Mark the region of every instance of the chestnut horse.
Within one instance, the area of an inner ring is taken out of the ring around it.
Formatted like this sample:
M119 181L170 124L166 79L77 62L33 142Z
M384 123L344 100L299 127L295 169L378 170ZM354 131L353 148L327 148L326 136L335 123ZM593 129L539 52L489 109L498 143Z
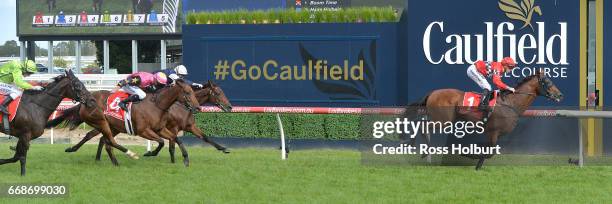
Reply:
M485 124L484 129L484 133L488 138L488 146L496 146L499 137L511 132L515 127L520 116L533 102L537 96L543 96L558 102L562 100L563 95L550 79L543 73L539 71L536 74L525 78L517 86L515 93L507 92L501 93L497 101L497 106L489 115L488 120ZM463 108L463 99L465 92L455 89L440 89L432 92L425 97L419 102L410 105L407 115L413 114L416 108L419 112L417 115L423 112L428 116L428 120L445 122L450 121L456 121L460 119L466 119L472 121L481 119L474 116L473 112L467 112L461 111ZM477 159L476 171L481 168L485 160L494 156L493 155L463 155L465 156ZM406 141L405 135L401 136L402 142ZM415 138L410 142L414 144ZM426 137L426 135L421 136Z
M30 145L30 141L39 137L43 134L47 120L64 98L72 99L79 102L88 110L94 110L96 109L94 100L83 84L71 71L67 71L64 75L60 75L54 78L53 82L46 85L43 91L26 90L23 94L20 105L17 110L14 120L10 122L10 135L16 136L18 140L13 158L7 159L0 159L0 165L20 161L21 167L21 175L24 176L26 172L26 159L28 150ZM111 136L111 140L115 147L125 149L115 143ZM94 123L93 126L102 126L107 123ZM2 132L6 133L3 129Z
M190 132L205 142L210 144L224 153L230 153L226 148L209 139L197 126L194 115L189 113L185 107L175 103L170 109L170 113L165 116L168 117L166 128L172 133L170 138L164 138L169 140L169 150L171 162L174 163L175 159L174 155L175 151L175 143L177 143L183 154L185 167L189 165L189 162L186 150L181 140L178 136L179 131L185 131ZM231 104L220 87L210 81L207 82L202 89L196 91L196 97L200 105L204 105L208 103L214 104L225 112L230 112L232 108ZM143 156L157 156L163 145L163 143L161 143L153 152L149 152Z
M225 153L229 153L228 149L211 140L197 127L194 116L184 104L174 103L164 116L166 120L166 129L170 131L169 133L164 130L157 133L163 138L156 138L154 141L158 142L158 146L154 151L145 153L143 156L157 156L165 144L163 139L168 139L170 143L169 150L171 158L171 162L174 163L175 159L174 155L175 151L175 143L179 144L180 149L184 158L184 162L185 166L189 166L189 159L188 154L181 139L177 137L178 134L181 130L190 132L207 143L212 144L216 149ZM195 95L200 105L208 103L214 104L226 112L231 111L232 107L221 88L209 80L203 88L195 91ZM76 146L66 149L67 152L72 152L76 151L86 142L100 133L96 130L91 130ZM97 159L100 159L102 144L99 144L96 156Z
M166 122L164 116L172 105L177 101L188 107L193 113L198 110L192 105L199 103L194 95L192 88L181 80L177 80L175 84L160 90L156 93L150 94L141 102L133 104L131 110L132 121L135 134L149 140L161 140L157 133L161 132ZM124 121L108 116L94 118L88 117L84 117L81 105L78 105L65 111L62 115L55 119L48 122L46 127L54 127L65 121L69 123L71 130L86 121L107 121L111 128L113 137L118 134L127 132ZM106 107L106 100L112 93L108 91L100 91L92 93L100 107ZM100 133L100 128L90 132L76 145L65 150L67 152L74 152L89 139ZM112 152L110 146L106 145L106 150L113 164L118 166L118 163ZM101 140L100 147L110 141L106 137ZM96 160L101 159L97 156Z

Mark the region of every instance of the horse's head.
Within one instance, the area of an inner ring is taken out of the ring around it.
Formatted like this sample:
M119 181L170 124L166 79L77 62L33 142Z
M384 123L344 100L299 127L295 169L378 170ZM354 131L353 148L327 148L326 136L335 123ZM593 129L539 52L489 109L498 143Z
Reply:
M177 99L177 101L184 104L192 113L196 113L198 110L198 106L199 104L194 92L190 85L185 83L184 81L179 79L172 86L181 90L181 94Z
M201 90L196 91L196 95L199 101L200 105L202 105L206 103L209 103L214 104L225 112L229 112L232 110L232 106L230 102L227 98L222 89L216 84L209 80L204 86Z
M91 99L91 94L85 87L81 81L74 75L72 71L67 70L64 75L60 75L54 78L54 81L45 86L45 92L49 95L54 96L60 98L68 98L78 102L83 103L88 106L89 102L88 100Z
M545 73L537 70L535 78L538 80L538 85L536 89L536 93L541 96L543 96L554 101L559 102L563 99L563 95L561 92L552 81L549 77L547 77Z

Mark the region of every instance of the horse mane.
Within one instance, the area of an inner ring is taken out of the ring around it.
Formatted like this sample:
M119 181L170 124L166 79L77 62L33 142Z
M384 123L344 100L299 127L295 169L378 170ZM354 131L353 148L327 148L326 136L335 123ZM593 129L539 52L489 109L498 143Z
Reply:
M52 82L48 83L45 87L47 89L53 87L58 84L61 80L67 77L67 75L59 75L55 77L54 77ZM42 91L33 90L29 89L31 90L25 90L24 89L23 94L32 95L36 95L44 92Z
M523 85L527 83L533 79L534 78L538 76L536 75L531 75L522 79L515 87L517 89ZM501 91L500 90L500 94L503 98L504 97L512 92L505 90Z
M531 80L536 77L538 76L536 75L531 75L527 77L526 77L520 82L515 86L518 87L519 87L523 85Z

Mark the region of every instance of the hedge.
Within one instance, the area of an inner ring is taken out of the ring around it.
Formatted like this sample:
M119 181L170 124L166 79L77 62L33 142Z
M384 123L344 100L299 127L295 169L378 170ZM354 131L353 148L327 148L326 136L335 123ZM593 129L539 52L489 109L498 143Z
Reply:
M361 117L354 115L319 115L297 114L281 114L281 117L286 135L292 139L316 139L339 140L350 140L359 138L359 126ZM275 114L238 114L216 113L200 113L196 115L197 125L208 135L219 137L248 138L278 138L279 132Z
M211 12L192 12L187 14L186 20L186 24L264 24L287 23L354 23L377 22L397 22L399 18L398 10L389 7L358 7L354 8L349 8L336 11L323 10L321 11L307 11L306 9L299 11L291 9L280 10L276 9L263 11L263 10L252 11L242 10Z

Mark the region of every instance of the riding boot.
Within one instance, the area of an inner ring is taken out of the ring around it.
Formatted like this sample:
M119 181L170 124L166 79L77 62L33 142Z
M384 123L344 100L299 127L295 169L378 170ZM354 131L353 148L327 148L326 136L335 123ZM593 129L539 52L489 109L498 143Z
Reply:
M489 107L489 99L490 91L486 89L484 89L482 94L481 99L479 106L479 110L484 111L488 111Z
M130 96L119 103L119 107L121 107L124 111L128 111L128 110L127 106L129 102L134 102L139 101L139 96L137 95L130 95Z
M7 107L8 107L8 106L13 100L10 96L6 96L6 97L2 103L1 105L0 103L0 112L1 112L8 115L10 114Z

